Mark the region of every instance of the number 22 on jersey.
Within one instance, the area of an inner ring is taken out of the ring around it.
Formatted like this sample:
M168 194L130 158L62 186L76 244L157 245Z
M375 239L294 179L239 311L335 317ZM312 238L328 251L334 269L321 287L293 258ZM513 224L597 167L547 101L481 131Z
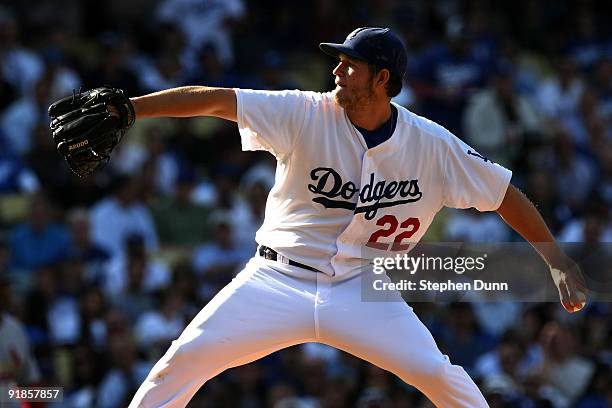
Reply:
M410 246L410 244L404 244L403 241L412 237L420 227L420 223L418 218L411 217L400 223L398 219L393 215L388 214L381 217L376 221L376 225L383 227L377 230L371 235L366 244L366 246L380 250L403 251L407 250ZM397 230L399 226L400 232L395 236L392 243L379 242L378 239L392 236Z

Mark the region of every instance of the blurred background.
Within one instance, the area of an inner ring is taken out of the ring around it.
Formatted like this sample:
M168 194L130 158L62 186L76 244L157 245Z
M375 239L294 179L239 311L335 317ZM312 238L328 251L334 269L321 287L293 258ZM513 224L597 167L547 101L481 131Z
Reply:
M440 123L493 160L514 170L513 182L533 200L559 241L595 244L612 241L612 223L609 212L612 202L612 3L606 1L516 0L511 2L442 0L383 0L278 2L267 0L46 0L0 2L0 384L64 386L64 407L124 407L151 367L191 318L236 274L255 250L254 234L261 223L267 194L274 180L274 158L266 153L241 153L236 124L207 118L137 121L106 168L85 181L71 174L51 143L46 112L49 103L78 89L109 85L125 89L129 97L185 84L270 89L332 90L332 61L317 50L320 41L340 42L358 26L388 26L402 36L409 53L409 72L397 103ZM612 339L610 303L594 303L577 315L567 315L558 303L414 303L414 309L432 332L442 350L471 374L494 407L612 407ZM388 373L344 353L315 343L287 349L257 362L228 371L206 384L190 406L255 408L430 407L421 395ZM428 240L489 242L519 240L494 213L443 210L428 233Z

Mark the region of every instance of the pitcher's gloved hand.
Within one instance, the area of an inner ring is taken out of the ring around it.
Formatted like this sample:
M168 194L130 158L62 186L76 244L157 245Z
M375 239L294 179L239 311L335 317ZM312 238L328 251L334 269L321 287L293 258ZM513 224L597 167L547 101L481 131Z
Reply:
M54 142L59 153L64 157L72 171L80 177L85 177L89 175L100 166L108 162L112 151L135 120L135 114L133 106L129 99L122 90L108 87L102 87L76 93L71 96L58 100L50 106L48 111L51 119L50 126Z

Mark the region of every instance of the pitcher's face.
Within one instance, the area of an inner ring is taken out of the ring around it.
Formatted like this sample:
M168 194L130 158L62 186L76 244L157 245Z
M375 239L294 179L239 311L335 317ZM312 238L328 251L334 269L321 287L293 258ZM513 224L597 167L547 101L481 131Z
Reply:
M335 102L346 110L353 110L365 107L373 103L374 95L374 88L373 79L368 64L363 61L351 58L343 54L340 54L338 63L332 72L334 74L336 87L333 92Z

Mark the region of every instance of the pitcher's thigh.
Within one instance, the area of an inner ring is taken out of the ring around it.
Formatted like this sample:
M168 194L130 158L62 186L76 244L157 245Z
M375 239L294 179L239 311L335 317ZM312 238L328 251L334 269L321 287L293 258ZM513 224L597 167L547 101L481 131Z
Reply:
M278 276L269 271L248 267L212 299L192 321L153 368L135 396L130 407L183 407L206 381L229 368L248 363L285 347L311 340L314 334L312 319L312 305L307 296L288 296L288 291L293 291L293 282L287 282L283 276ZM297 288L298 292L307 293Z
M323 342L342 349L391 372L413 385L427 377L435 377L443 364L447 364L447 359L442 355L429 331L406 303L385 303L367 302L354 307L346 307L321 314L325 329L321 330Z
M321 330L321 341L345 351L395 374L405 382L416 387L438 406L447 408L462 407L486 407L487 403L475 384L460 366L452 365L447 356L441 353L428 329L418 318L411 308L403 302L364 302L352 296L346 296L340 291L333 296L334 300L319 311Z

